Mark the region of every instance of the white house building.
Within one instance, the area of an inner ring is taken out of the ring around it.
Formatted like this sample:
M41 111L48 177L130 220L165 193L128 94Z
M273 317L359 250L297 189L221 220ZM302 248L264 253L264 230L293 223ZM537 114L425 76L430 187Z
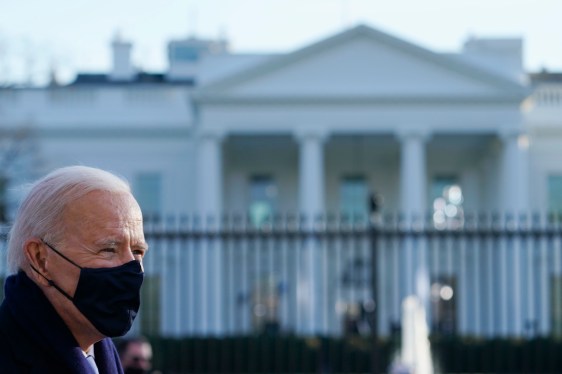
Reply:
M562 209L562 81L552 74L526 74L522 62L523 41L519 39L469 39L460 53L437 53L362 24L295 51L277 55L249 55L230 53L226 42L191 39L172 41L168 46L169 70L158 74L136 71L130 58L132 43L113 41L113 71L101 74L79 74L71 85L35 88L17 87L0 89L0 124L6 149L15 148L17 157L6 158L4 192L7 203L6 214L9 218L21 193L16 186L57 167L82 163L111 170L129 179L146 215L199 214L205 222L226 213L248 214L257 226L270 214L300 213L309 219L325 213L368 214L368 196L375 193L382 197L384 211L401 213L413 219L431 213L436 226L462 218L462 212L501 212L514 214ZM210 295L199 315L218 306L221 296L218 277L204 281ZM198 332L222 333L227 327L219 314ZM206 260L224 267L217 253ZM162 321L163 332L174 328ZM313 324L300 330L314 332ZM184 326L191 332L199 328Z

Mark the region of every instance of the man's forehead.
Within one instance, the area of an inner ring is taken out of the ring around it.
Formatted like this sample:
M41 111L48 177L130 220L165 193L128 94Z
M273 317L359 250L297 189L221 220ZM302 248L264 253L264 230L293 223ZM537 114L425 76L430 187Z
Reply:
M129 216L140 215L140 209L134 197L129 193L119 193L104 191L93 191L68 204L65 209L65 214L80 216L94 216L102 214L113 215L124 215ZM141 219L141 217L135 217L134 219Z
M74 204L70 204L64 212L62 222L65 231L69 234L73 233L91 242L103 241L99 245L105 245L118 244L124 240L126 236L133 235L133 239L138 240L142 240L143 236L143 227L142 214L138 205L130 194L100 193L96 191L74 201Z

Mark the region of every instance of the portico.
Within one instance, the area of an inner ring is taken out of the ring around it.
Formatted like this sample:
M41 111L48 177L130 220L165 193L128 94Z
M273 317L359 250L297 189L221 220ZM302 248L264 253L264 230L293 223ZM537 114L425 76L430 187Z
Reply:
M319 216L341 213L366 217L369 194L376 192L384 198L384 211L400 214L410 225L432 213L436 224L445 222L443 213L455 219L457 212L437 212L433 205L444 193L444 187L456 186L457 211L518 213L527 210L526 151L519 107L525 93L520 85L504 77L443 55L439 55L370 28L360 26L293 53L273 59L253 68L204 86L193 97L199 115L196 124L200 139L198 149L198 211L208 217L219 217L223 214L248 214L252 223L260 226L268 216L279 214L300 214L307 226ZM299 260L297 299L300 313L295 328L302 333L326 332L317 323L321 311L316 308L327 296L320 291L319 247L307 239L302 245ZM425 292L418 277L426 271L424 263L415 260L414 247L406 242L403 248L406 264L402 294ZM202 282L212 287L212 298L206 301L207 310L220 310L220 276ZM256 272L252 281L257 288L269 282ZM209 259L220 268L220 259L217 255ZM221 331L218 318L211 330ZM417 248L420 258L425 258L424 249Z
M526 152L524 135L518 134L434 134L405 130L394 134L338 134L330 136L323 132L315 132L275 135L268 134L226 135L207 134L203 136L199 146L199 164L198 184L200 189L199 210L210 217L213 213L246 214L248 207L248 182L253 175L274 175L277 186L281 188L277 213L301 213L308 218L327 213L339 214L338 182L347 175L363 175L369 188L384 195L384 211L420 217L431 210L430 193L432 178L441 175L456 175L465 195L467 211L476 212L502 211L512 213L526 212L525 170ZM500 186L508 192L497 197L491 194ZM239 152L248 152L247 157Z
M201 88L195 96L200 115L197 124L201 138L198 154L199 211L205 214L244 213L247 208L235 200L245 201L244 184L252 174L272 174L275 168L264 165L270 157L269 140L274 142L282 160L292 160L276 180L284 189L283 204L278 207L279 212L298 212L310 217L328 212L338 213L339 205L334 188L334 163L338 163L337 149L343 150L346 137L363 139L372 158L359 160L362 156L354 156L355 161L365 163L361 172L368 179L380 172L369 188L385 191L385 210L418 217L430 210L429 192L434 174L439 174L440 163L449 164L449 174L468 180L466 188L475 190L467 198L468 209L475 211L524 211L527 206L525 175L526 153L519 104L524 94L522 87L512 81L458 60L439 55L370 28L360 26L338 35ZM251 161L244 163L245 172L236 168L235 159L250 148L262 167L250 170ZM457 150L441 146L447 137L460 146L466 160L456 166L448 160ZM248 148L240 147L243 138L264 140L262 151L257 140ZM349 175L357 166L352 163L345 166ZM238 196L224 190L227 186L240 192ZM445 153L433 157L437 149L446 149ZM500 194L497 186L508 192Z

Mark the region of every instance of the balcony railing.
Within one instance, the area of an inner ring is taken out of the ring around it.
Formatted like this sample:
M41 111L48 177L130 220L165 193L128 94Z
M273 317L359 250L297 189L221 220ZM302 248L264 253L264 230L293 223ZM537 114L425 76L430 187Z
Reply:
M530 97L526 99L523 104L523 108L527 111L543 109L550 108L559 108L562 110L562 84L545 84L537 87Z

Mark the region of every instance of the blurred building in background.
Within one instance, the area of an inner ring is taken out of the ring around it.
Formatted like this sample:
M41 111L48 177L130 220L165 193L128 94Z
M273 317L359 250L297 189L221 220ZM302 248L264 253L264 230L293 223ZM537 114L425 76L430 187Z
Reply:
M63 165L82 164L106 168L129 179L146 217L199 214L202 224L218 221L221 214L243 214L257 228L275 214L299 213L310 219L329 212L354 217L368 217L371 196L382 196L383 210L414 218L429 215L436 230L462 228L467 212L525 213L562 211L562 80L558 74L524 72L522 61L522 39L469 39L459 53L437 53L366 26L358 26L298 50L280 55L230 53L227 40L188 39L171 41L168 46L169 69L165 72L150 73L137 70L131 58L132 43L118 39L112 41L113 70L98 74L80 73L70 85L58 86L54 80L49 87L0 89L0 178L1 218L12 218L25 182ZM287 287L268 280L256 285L254 295L267 294L269 288ZM434 287L449 287L457 281L442 279ZM352 267L346 282L355 282ZM241 303L252 297L241 294ZM352 266L364 266L359 258ZM220 333L220 323L213 328Z
M469 39L460 53L450 54L436 53L366 26L358 26L293 52L280 55L230 54L227 41L192 39L170 41L168 47L169 69L162 73L137 71L131 57L132 44L117 38L111 43L113 70L99 74L79 73L71 85L34 88L7 88L0 90L0 122L4 143L17 142L18 154L4 171L3 193L7 195L9 216L15 198L9 188L59 166L78 163L108 168L130 179L147 214L249 212L255 222L274 212L300 212L310 215L331 211L366 215L368 194L376 192L384 198L384 210L419 214L431 209L438 223L451 217L454 205L467 211L518 211L562 209L555 196L562 193L562 169L555 168L555 156L534 144L555 140L558 96L557 83L548 81L552 74L525 74L522 64L522 41L518 39ZM450 197L446 186L455 186Z

